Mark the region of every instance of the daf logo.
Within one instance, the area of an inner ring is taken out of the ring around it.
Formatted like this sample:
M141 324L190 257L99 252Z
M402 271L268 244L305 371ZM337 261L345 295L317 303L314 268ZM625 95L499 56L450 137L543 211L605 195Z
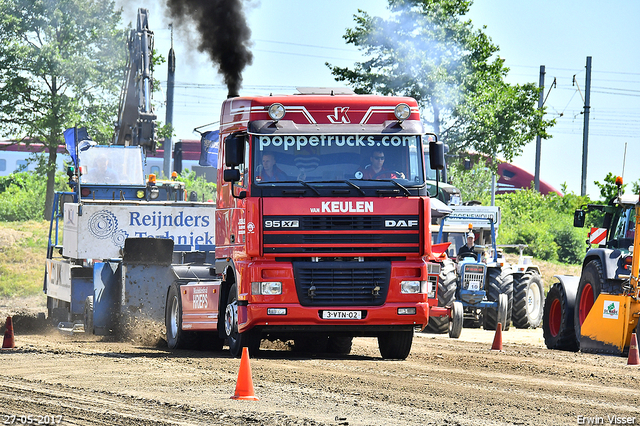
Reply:
M385 220L385 227L391 227L398 228L396 227L406 228L410 228L416 226L418 226L418 221L416 220L407 220L409 221L401 220L396 221L394 220Z

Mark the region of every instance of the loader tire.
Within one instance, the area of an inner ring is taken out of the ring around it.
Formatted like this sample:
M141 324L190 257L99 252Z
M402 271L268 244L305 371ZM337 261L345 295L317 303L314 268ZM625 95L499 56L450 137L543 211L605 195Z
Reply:
M569 306L566 293L562 284L558 282L553 285L546 296L543 312L543 321L542 325L544 341L548 349L569 351L576 352L579 348L574 329L574 312Z
M506 320L502 327L504 331L508 330L510 325L513 300L513 274L509 268L487 268L486 281L485 288L487 292L487 296L488 300L498 302L500 294L505 294L507 298L507 311ZM485 308L483 315L484 322L483 326L485 330L496 330L498 321L498 307L494 308Z
M521 274L515 275L513 281L514 290L513 295L512 320L514 326L519 329L534 329L540 326L542 321L544 300L544 290L542 278L538 272L532 270Z
M583 269L581 275L576 295L576 303L574 313L574 326L576 339L579 345L581 334L581 326L587 316L600 293L615 294L622 294L622 281L605 280L601 263L599 259L593 259Z
M451 306L455 300L456 296L457 282L457 276L454 262L450 260L445 260L443 262L438 281L437 295L439 307ZM425 333L440 334L444 334L449 332L449 317L430 317L427 325L423 332Z

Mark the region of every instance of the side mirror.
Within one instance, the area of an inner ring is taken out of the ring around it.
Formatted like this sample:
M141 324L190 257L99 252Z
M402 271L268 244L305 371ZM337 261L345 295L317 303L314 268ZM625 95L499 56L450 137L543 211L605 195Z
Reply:
M223 172L223 177L224 181L229 182L236 182L240 181L240 171L237 169L225 169Z
M444 145L442 142L436 141L430 141L429 144L429 151L430 165L431 169L436 170L443 170L445 166Z
M573 226L581 228L585 226L586 211L582 210L576 210L574 213L574 219Z
M237 135L229 135L225 140L225 163L227 167L236 167L243 163L244 163L244 137Z

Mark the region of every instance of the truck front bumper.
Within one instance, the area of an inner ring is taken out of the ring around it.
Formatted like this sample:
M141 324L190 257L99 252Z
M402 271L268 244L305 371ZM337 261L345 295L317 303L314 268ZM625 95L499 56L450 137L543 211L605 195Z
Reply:
M429 315L429 307L428 302L422 303L388 303L382 306L374 306L334 307L330 306L318 307L304 307L299 305L283 304L247 304L238 306L238 315L239 331L244 332L257 327L264 332L279 331L339 331L350 332L356 335L365 336L372 332L414 328L422 329L427 326ZM356 317L353 319L325 319L325 312L337 312Z

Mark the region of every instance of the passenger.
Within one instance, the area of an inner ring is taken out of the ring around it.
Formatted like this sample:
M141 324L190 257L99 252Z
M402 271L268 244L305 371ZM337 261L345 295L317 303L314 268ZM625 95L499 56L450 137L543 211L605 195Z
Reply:
M275 155L272 153L264 153L262 157L262 165L258 167L258 170L256 176L256 182L266 182L283 181L290 180L289 176L278 167L276 163Z

